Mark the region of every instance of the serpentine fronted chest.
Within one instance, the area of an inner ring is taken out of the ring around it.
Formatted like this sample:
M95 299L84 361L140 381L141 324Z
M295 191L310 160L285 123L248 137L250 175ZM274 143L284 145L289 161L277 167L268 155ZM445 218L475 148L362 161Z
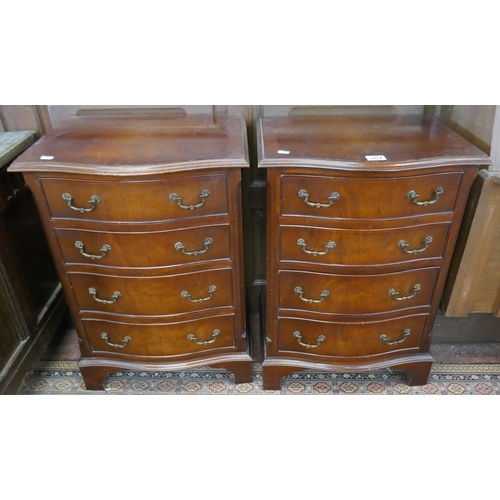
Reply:
M264 389L279 389L282 377L289 373L309 369L343 372L358 372L392 367L406 371L410 385L426 384L433 359L429 352L431 332L470 188L479 167L491 163L489 157L439 121L427 116L333 117L296 117L262 118L258 125L259 167L267 169L267 280L266 353L263 365Z
M245 123L240 116L187 116L183 118L142 117L122 118L79 118L63 128L47 133L11 166L10 171L23 172L27 184L33 192L79 337L82 356L78 365L88 389L102 389L103 378L112 370L176 370L208 365L226 368L234 373L236 383L251 381L251 361L247 348L243 282L240 169L248 166Z

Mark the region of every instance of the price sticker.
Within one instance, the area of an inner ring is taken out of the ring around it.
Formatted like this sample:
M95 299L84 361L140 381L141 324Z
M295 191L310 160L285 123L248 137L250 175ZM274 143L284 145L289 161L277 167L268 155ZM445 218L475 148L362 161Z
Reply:
M383 155L365 155L365 158L369 161L377 162L378 161L387 161L387 158Z

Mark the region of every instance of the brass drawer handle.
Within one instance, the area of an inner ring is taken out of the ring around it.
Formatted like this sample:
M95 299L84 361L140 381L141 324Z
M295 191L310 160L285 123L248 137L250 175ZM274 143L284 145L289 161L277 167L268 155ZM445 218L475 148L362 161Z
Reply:
M420 284L415 284L412 289L409 295L401 297L398 297L399 293L394 289L392 289L388 290L388 294L398 301L402 301L407 300L413 298L416 294L421 288Z
M169 199L174 202L177 202L178 206L183 209L192 210L199 208L205 203L206 198L210 196L210 191L208 190L203 190L201 194L199 196L202 201L198 204L192 205L182 205L182 198L180 197L175 193L170 194Z
M408 249L410 245L403 240L399 241L398 243L398 247L402 249L405 253L410 254L417 254L422 252L425 251L433 240L432 236L428 236L424 238L423 245L420 249L410 250Z
M409 336L411 334L411 330L409 329L405 329L402 336L403 337L398 340L393 341L389 341L389 338L384 334L380 336L380 340L390 346L400 344L404 342Z
M419 196L414 190L412 190L407 193L407 197L415 204L421 206L427 206L436 203L438 200L440 195L444 194L444 190L442 187L438 187L434 192L435 196L435 198L431 200L419 202L418 200Z
M62 198L66 201L67 201L69 207L72 209L81 213L94 211L93 210L97 207L96 206L100 201L99 197L93 195L89 201L87 202L90 206L90 208L82 208L73 206L72 203L73 197L68 193L63 193Z
M211 299L213 295L213 293L217 290L216 286L213 285L208 288L208 292L209 296L203 298L197 299L192 299L190 293L186 291L182 291L181 293L181 297L186 298L191 302L194 303L198 303L206 301Z
M120 344L114 343L109 341L107 333L103 332L102 334L101 332L101 338L105 340L106 343L112 347L119 348L123 348L127 346L131 340L131 336L125 336L122 343Z
M297 240L297 245L306 253L310 255L317 256L321 256L325 255L331 250L335 248L336 246L335 242L331 241L327 241L329 242L325 245L325 251L317 251L307 250L306 248L307 244L304 239L301 238Z
M85 253L83 244L80 240L75 242L75 247L79 249L81 254L82 255L87 258L93 259L100 259L104 257L110 250L111 252L111 247L107 244L106 244L100 249L101 253L101 255L97 255Z
M113 304L121 297L121 293L119 291L115 291L112 295L112 300L101 299L97 297L97 291L94 287L90 287L88 290L89 293L93 298L96 301L103 304Z
M309 201L309 195L306 190L302 189L297 193L299 197L304 199L304 202L308 205L312 207L319 208L327 208L333 205L333 203L339 199L340 197L339 193L335 192L334 192L327 198L330 202L329 204L315 203Z
M188 334L187 339L199 345L207 345L213 343L219 335L220 334L220 330L216 329L214 329L212 333L212 338L211 340L203 341L199 341L195 334Z
M184 255L192 256L196 256L204 253L208 251L209 247L213 244L213 239L209 237L205 239L204 244L204 249L195 251L186 251L185 249L185 245L181 242L177 242L174 246L176 250L181 250Z
M320 335L317 339L317 344L314 345L301 342L302 336L299 331L295 331L294 333L293 331L293 336L297 338L297 341L300 345L309 349L311 348L315 348L319 347L322 342L325 341L326 337L324 335Z
M300 299L305 302L310 303L315 303L313 304L321 303L324 299L330 295L328 290L323 290L320 294L321 299L314 299L304 298L303 295L303 291L301 287L294 287L294 292L298 294Z

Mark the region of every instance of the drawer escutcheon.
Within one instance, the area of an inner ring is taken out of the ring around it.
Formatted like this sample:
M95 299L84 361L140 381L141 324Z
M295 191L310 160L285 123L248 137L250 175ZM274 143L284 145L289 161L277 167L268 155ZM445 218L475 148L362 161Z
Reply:
M324 335L320 335L317 339L317 344L314 345L301 342L302 336L299 331L294 331L293 334L294 337L297 338L297 341L300 345L309 349L319 347L322 342L325 341L326 337Z
M62 198L66 201L67 201L69 207L73 210L80 212L80 213L89 212L93 211L96 207L96 206L100 201L99 197L94 195L91 198L88 202L90 206L90 208L86 208L76 207L72 205L72 203L73 197L68 193L63 193Z
M410 335L411 334L411 330L409 329L405 329L404 331L401 339L393 341L390 341L388 337L384 334L380 336L380 340L386 344L391 346L403 343Z
M304 199L304 202L308 205L315 208L327 208L333 205L334 202L340 199L340 195L336 192L332 192L332 194L327 199L331 202L327 204L310 202L309 199L309 195L305 189L301 189L298 193L299 197Z
M315 304L323 302L324 299L330 295L329 291L327 290L323 290L320 294L321 299L311 299L303 297L303 293L304 293L301 287L294 287L294 292L298 294L300 299L305 302L309 303L313 303Z
M392 289L388 290L388 294L395 299L395 300L400 301L408 300L416 296L417 292L421 290L421 285L419 284L415 284L410 292L410 294L406 296L398 297L399 293L394 289Z
M423 244L423 245L420 249L410 250L408 249L410 245L403 240L399 241L398 243L398 247L402 249L405 253L410 254L417 254L422 252L425 251L433 240L432 236L428 236L424 239Z
M112 295L112 299L111 300L101 299L97 297L97 291L94 287L90 287L88 290L89 293L93 298L96 301L103 304L113 304L121 297L121 293L119 291L115 291Z
M209 237L205 239L204 244L204 249L195 251L186 251L185 249L185 245L181 242L177 242L174 246L175 250L181 250L181 252L185 255L192 256L196 256L204 253L208 251L209 247L213 244L213 239Z
M83 244L80 240L75 242L75 247L79 249L82 256L92 259L100 259L104 257L110 250L111 252L111 247L107 244L103 245L103 246L100 250L102 255L98 255L85 253Z
M182 205L182 198L177 195L176 193L172 193L169 197L170 201L177 202L177 204L180 208L189 210L193 210L199 208L205 203L206 199L206 198L210 196L210 191L208 190L203 190L201 194L199 196L202 201L200 203L193 205Z
M182 291L180 295L188 300L193 303L197 303L204 302L211 299L213 295L213 294L217 289L218 288L214 285L213 285L208 288L208 296L203 298L197 299L193 299L191 298L191 294L187 291Z
M131 336L125 336L122 343L120 344L115 343L108 340L108 336L107 333L103 332L102 334L101 332L101 337L109 346L117 348L123 348L127 346L131 340Z
M188 334L187 339L199 345L207 345L212 343L216 340L220 333L220 330L216 329L214 329L212 333L212 338L211 340L203 341L199 341L195 334Z
M431 205L437 202L439 198L439 196L443 194L444 193L444 189L442 187L438 187L434 192L435 198L431 200L425 201L421 201L423 202L418 201L419 195L413 190L412 190L407 193L407 197L415 204L421 206L426 206Z
M301 238L297 240L297 245L306 253L310 255L317 256L322 256L327 254L331 250L336 248L336 243L333 241L328 241L326 245L325 246L325 251L317 251L307 250L306 248L307 244L304 239Z

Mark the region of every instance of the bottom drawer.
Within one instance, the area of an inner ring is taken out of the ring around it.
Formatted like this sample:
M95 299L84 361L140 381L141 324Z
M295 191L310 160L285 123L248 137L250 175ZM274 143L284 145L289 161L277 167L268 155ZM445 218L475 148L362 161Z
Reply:
M422 332L427 318L427 314L422 314L375 322L357 323L344 323L322 322L309 320L282 318L278 319L278 352L296 352L322 356L341 357L354 357L376 355L401 349L418 348Z
M234 335L234 315L207 318L201 320L164 324L129 324L97 320L82 320L93 352L109 352L127 355L161 357L183 355L221 348L230 348L235 346Z

